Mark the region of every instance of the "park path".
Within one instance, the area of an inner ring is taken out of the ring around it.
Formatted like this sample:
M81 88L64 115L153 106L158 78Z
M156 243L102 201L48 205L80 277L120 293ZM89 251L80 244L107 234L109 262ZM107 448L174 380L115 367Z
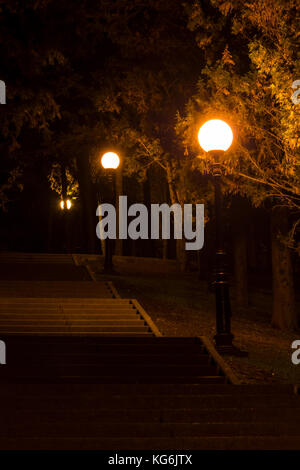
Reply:
M92 282L84 266L75 266L70 255L18 255L0 255L0 339L5 341L7 350L7 363L0 366L0 449L169 449L174 450L211 449L300 449L300 396L293 393L293 386L232 385L237 380L206 338L163 337L136 299L121 299L111 282Z

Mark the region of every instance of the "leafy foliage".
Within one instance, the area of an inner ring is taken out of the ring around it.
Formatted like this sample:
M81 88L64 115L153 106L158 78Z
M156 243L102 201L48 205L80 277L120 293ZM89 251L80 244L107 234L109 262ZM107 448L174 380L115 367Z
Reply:
M294 1L269 1L256 0L251 2L212 0L210 5L217 9L222 16L216 27L217 32L223 27L223 45L215 61L202 69L197 91L188 103L183 117L178 113L176 131L188 153L197 153L196 130L203 121L216 116L227 121L234 131L234 144L227 153L223 166L225 174L230 175L226 186L229 192L247 195L256 207L271 199L275 204L287 206L291 211L300 213L300 142L299 125L300 109L291 100L292 91L291 84L300 75L299 64L299 3ZM191 11L193 29L201 28L206 18L197 1ZM199 171L208 172L209 162L203 159L203 154L199 153Z

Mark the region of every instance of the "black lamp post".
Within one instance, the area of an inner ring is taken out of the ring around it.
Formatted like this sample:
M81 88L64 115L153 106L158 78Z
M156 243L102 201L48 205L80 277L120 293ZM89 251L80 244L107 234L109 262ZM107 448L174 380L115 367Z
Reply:
M229 354L243 356L248 354L238 348L232 344L234 336L231 331L231 317L232 315L230 301L228 276L226 270L226 255L224 247L224 243L222 217L222 200L221 181L222 173L220 161L224 153L231 145L233 138L232 131L228 124L220 120L215 119L206 122L199 130L198 139L201 147L212 156L213 161L212 168L212 173L214 182L215 198L216 247L214 277L214 281L216 301L216 334L214 338L215 342L216 348L221 354Z
M115 202L115 171L118 167L120 162L119 156L113 152L106 152L101 159L101 164L105 170L109 186L110 193L109 195L111 204ZM107 236L105 240L105 248L104 269L104 273L109 274L114 273L113 260L112 256L113 254L113 241Z
M60 202L60 206L61 210L65 212L64 215L63 226L64 236L63 234L64 240L64 249L68 254L71 250L70 246L69 233L69 222L70 214L68 214L72 206L72 203L70 199L63 198Z

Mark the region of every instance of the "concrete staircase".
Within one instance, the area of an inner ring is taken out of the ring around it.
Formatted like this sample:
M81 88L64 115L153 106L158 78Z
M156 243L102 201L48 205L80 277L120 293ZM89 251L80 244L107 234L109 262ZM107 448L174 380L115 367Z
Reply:
M295 394L292 386L269 386L233 385L237 380L206 338L163 337L148 315L135 299L121 299L113 285L107 282L87 282L85 267L73 265L65 260L19 261L17 256L13 261L0 264L2 279L0 283L0 339L5 341L7 354L6 365L0 365L0 449L75 449L157 450L228 449L300 449L300 396Z
M68 336L73 335L96 336L151 336L158 332L154 324L135 299L92 298L66 297L59 298L35 297L37 298L26 297L22 298L2 297L0 301L0 333L2 337L9 335L34 336L38 335L55 336L63 335ZM110 292L103 285L102 287L108 298Z
M17 337L1 335L6 339L7 348L10 352L10 357L5 368L1 369L0 381L12 380L19 382L50 382L58 380L62 383L74 382L79 383L155 383L227 383L227 378L222 375L220 369L208 352L200 338L157 337L149 335L145 337L127 337L123 335L115 335L107 337L68 336L58 337Z
M1 416L0 449L153 449L158 450L227 449L300 449L300 397L294 394L291 386L256 386L230 385L200 338L177 338L151 337L117 338L65 337L6 338L9 353L8 365L0 368L0 412Z

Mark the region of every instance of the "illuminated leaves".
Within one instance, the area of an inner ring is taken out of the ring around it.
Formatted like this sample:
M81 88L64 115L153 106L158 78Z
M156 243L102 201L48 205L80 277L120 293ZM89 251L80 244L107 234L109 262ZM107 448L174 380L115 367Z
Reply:
M234 144L229 152L224 171L231 175L238 191L248 195L256 206L263 203L267 198L274 198L291 208L300 210L300 201L298 197L300 185L299 127L300 107L296 107L291 100L291 84L298 75L299 61L295 61L296 30L297 16L299 8L294 1L288 1L283 4L279 1L227 2L212 0L211 4L217 8L225 16L230 16L232 33L240 35L240 44L247 37L248 61L247 69L244 57L245 50L229 36L224 37L223 53L214 63L203 68L197 92L187 106L185 115L177 117L176 131L184 146L192 152L195 148L193 123L203 122L214 115L227 120L235 131ZM202 165L200 170L206 172L206 167ZM237 45L229 48L228 43ZM235 191L230 183L231 190ZM234 55L232 59L232 47Z
M62 197L63 190L62 187L62 169L60 164L56 163L57 164L53 164L50 174L48 176L48 181L49 179L51 189L57 193L58 195ZM68 168L66 168L67 188L66 192L66 196L73 198L78 196L79 188L77 180L73 176Z
M235 65L235 62L234 62L231 54L228 47L228 43L222 55L222 62L225 64Z

